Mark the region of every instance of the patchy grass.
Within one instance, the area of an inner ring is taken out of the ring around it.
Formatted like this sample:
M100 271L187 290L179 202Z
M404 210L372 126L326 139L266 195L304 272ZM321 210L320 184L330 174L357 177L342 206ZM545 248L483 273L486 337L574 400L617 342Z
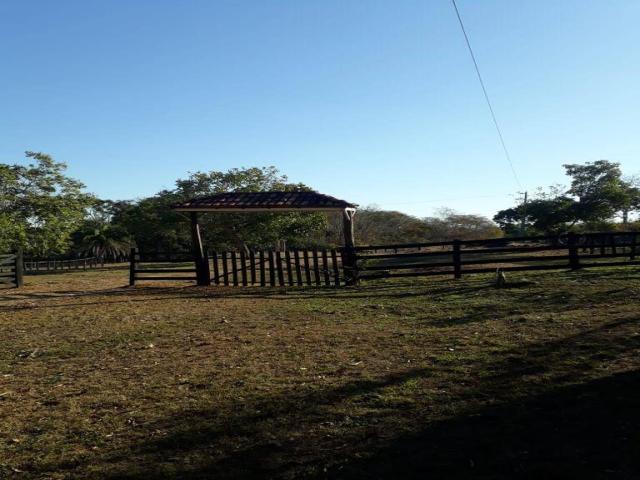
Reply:
M0 478L383 478L425 477L438 478L638 478L640 474L640 381L639 269L545 273L515 276L515 288L493 289L490 276L455 281L439 279L374 283L351 289L248 289L155 285L126 288L127 271L115 269L27 277L26 289L0 291Z

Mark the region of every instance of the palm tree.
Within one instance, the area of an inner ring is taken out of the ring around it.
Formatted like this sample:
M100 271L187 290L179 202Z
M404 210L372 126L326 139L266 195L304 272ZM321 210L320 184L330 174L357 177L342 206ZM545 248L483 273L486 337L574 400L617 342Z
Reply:
M118 228L108 224L103 224L89 229L82 235L80 244L83 254L96 257L102 260L116 260L125 256L130 252L131 241L125 232Z

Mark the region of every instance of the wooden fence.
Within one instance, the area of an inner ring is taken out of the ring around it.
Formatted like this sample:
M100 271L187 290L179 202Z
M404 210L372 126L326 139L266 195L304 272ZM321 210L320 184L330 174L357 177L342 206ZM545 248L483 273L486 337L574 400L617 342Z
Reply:
M141 280L163 281L180 280L198 281L200 285L249 286L339 286L345 282L342 271L343 253L335 249L329 250L325 249L274 251L270 250L243 252L229 251L206 253L204 265L199 269L190 253L158 253L148 254L137 252L134 248L131 253L130 272L130 286ZM202 275L200 281L197 275Z
M19 251L17 254L4 254L0 255L0 286L17 287L23 286L23 260L22 255Z
M355 260L355 274L359 281L380 278L449 275L459 279L461 275L494 272L498 269L505 271L515 271L569 269L636 265L640 264L635 258L640 232L617 232L613 233L570 234L555 236L538 236L477 240L366 246L352 249Z
M494 272L498 269L505 271L547 270L640 265L636 258L640 232L615 232L473 240L458 240L441 242L362 246L353 248L280 251L230 251L205 253L205 261L199 266L191 253L171 254L145 254L131 250L130 285L142 280L191 280L201 285L248 286L330 286L335 287L354 284L361 280L371 280L381 278L430 276L452 276L459 279L464 275Z
M92 269L104 266L105 262L97 257L86 257L88 258L66 259L42 259L40 260L28 259L24 261L24 272L29 274L32 273L44 273L69 270Z
M193 255L189 253L161 252L140 252L136 248L132 248L129 255L130 267L129 283L132 287L139 281L198 281L197 270Z
M210 267L213 274L212 281L215 285L250 286L340 286L344 281L342 270L342 255L337 249L319 249L307 250L300 250L244 252L213 252L209 257Z

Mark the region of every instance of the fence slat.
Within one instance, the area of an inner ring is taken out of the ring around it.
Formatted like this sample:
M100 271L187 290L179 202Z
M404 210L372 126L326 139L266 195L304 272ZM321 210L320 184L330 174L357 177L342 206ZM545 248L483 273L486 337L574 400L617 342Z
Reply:
M217 286L218 285L220 284L218 259L218 255L216 251L214 251L213 254L213 262L214 278L214 282Z
M331 252L332 263L334 279L334 285L336 286L340 286L340 280L339 269L337 251L334 249L332 249Z
M232 272L233 284L234 286L238 286L238 278L237 259L237 255L235 251L231 251L231 260Z
M259 253L260 265L260 284L262 287L266 286L266 281L265 260L265 255L264 251L260 251Z
M227 252L223 251L221 255L222 257L223 282L224 286L229 286L229 274L227 260Z
M321 285L320 274L319 259L318 250L314 248L313 252L314 274L315 284L317 285Z
M241 271L242 284L243 286L247 286L248 285L247 278L247 272L246 255L243 249L240 253Z
M291 255L289 250L285 250L285 258L287 274L288 285L293 287L294 283L294 280L292 270L291 259Z
M251 271L251 284L254 285L256 284L256 277L255 258L255 254L253 250L251 250L249 254L249 258Z
M274 253L273 251L269 251L268 254L268 260L269 264L268 266L269 272L270 286L276 286L275 264Z
M305 273L306 283L309 287L310 286L312 285L311 276L311 272L309 254L308 250L305 249L303 252L304 263Z
M325 286L330 286L331 284L331 279L329 267L327 250L326 249L322 249L322 250L323 273Z
M276 261L278 278L279 284L280 286L284 286L285 284L281 252L277 250L276 255Z
M294 253L295 268L297 285L301 287L303 283L302 276L300 261L300 252L297 250L295 250Z

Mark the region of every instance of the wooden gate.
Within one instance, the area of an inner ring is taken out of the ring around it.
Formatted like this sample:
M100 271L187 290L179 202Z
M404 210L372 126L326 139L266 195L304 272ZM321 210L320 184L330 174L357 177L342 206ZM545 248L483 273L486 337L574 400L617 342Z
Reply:
M344 251L333 249L315 249L276 251L272 250L252 251L248 252L240 251L204 252L204 264L199 266L192 253L144 253L132 248L130 256L130 286L142 281L193 281L201 285L211 285L243 287L255 286L259 287L286 286L340 286L346 284L343 267L346 263Z
M22 253L18 252L17 254L0 254L0 286L19 287L23 286L23 260Z
M208 255L209 269L212 275L212 283L216 285L238 286L339 286L345 283L342 270L343 261L342 254L335 249L268 251L213 252Z

